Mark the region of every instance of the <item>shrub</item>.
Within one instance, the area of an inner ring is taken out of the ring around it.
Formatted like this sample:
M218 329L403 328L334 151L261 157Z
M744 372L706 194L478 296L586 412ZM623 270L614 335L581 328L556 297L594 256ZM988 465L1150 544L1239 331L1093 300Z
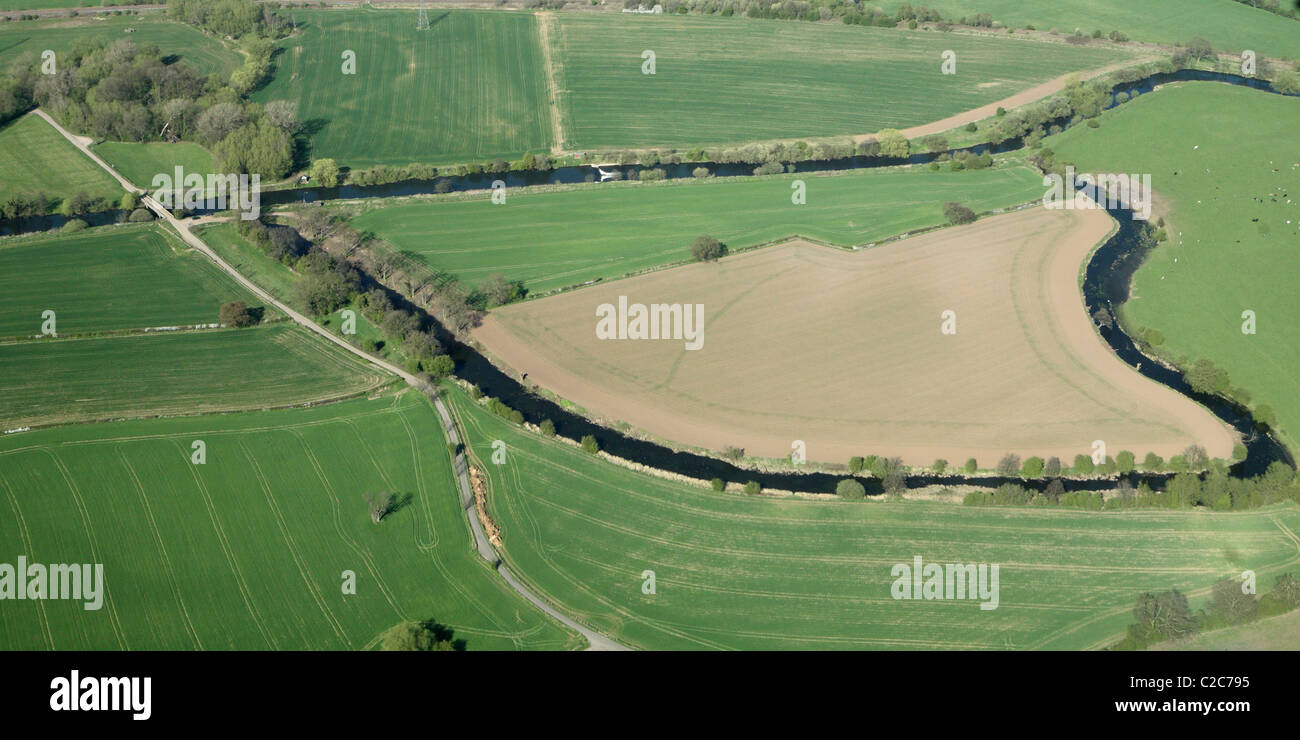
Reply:
M936 474L942 475L946 470L948 466L948 461L938 457L933 463L931 469Z
M725 490L726 483L720 478L714 478L710 481L710 485L713 491L717 492L721 492Z
M762 489L760 484L755 481L749 481L744 486L744 492L749 495L755 495L761 492Z
M143 208L138 208L133 210L128 217L128 222L138 223L151 221L155 218L152 212Z
M965 472L968 474L973 474L977 472L978 466L976 459L972 457L967 460L964 465Z
M692 173L693 177L698 178L704 178L709 177L711 173L707 167L701 166L693 169Z
M1164 461L1162 457L1150 451L1145 457L1143 463L1144 470L1151 472L1158 472L1162 470L1164 465Z
M851 474L856 474L862 471L865 467L865 461L863 457L859 456L855 456L850 458L848 465L848 469Z
M556 431L554 423L551 419L546 418L539 424L540 431L544 436L553 437L556 435Z
M841 499L850 500L860 500L865 498L865 488L861 482L851 478L847 478L842 480L837 484L836 493Z
M599 444L593 435L584 435L581 439L581 445L582 449L589 453L594 454L599 451Z

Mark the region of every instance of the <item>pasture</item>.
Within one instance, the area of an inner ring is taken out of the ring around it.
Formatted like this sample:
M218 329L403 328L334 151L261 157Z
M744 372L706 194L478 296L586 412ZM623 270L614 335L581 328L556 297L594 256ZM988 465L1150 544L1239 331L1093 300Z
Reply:
M551 144L546 84L535 19L530 13L439 11L431 13L432 29L418 32L413 11L308 11L296 9L292 12L302 32L281 42L273 79L253 96L260 101L287 99L299 102L299 112L311 136L311 157L336 159L341 166L364 167L422 162L439 163L518 157L526 151L547 151ZM343 52L355 52L355 74L343 74Z
M1056 30L1063 34L1072 34L1077 27L1086 35L1100 29L1105 35L1117 29L1135 40L1156 42L1169 45L1198 36L1208 39L1217 49L1235 51L1251 48L1261 54L1294 58L1300 54L1300 37L1295 20L1229 0L1147 0L1137 3L1126 0L1075 0L1071 2L1026 2L1022 0L931 0L923 4L955 21L965 14L990 13L995 22L1020 28L1031 25L1040 31ZM881 6L890 12L896 11L901 1L891 0Z
M43 311L55 311L59 336L167 326L189 326L216 322L221 304L239 299L254 307L261 302L224 275L208 259L188 248L155 225L125 225L92 230L69 236L34 236L0 242L0 275L6 276L0 296L0 338L40 335Z
M1170 456L1195 443L1224 459L1231 454L1234 435L1203 407L1137 374L1115 357L1094 331L1079 290L1078 275L1086 256L1114 227L1106 212L1050 210L1037 206L853 253L798 241L492 310L474 335L501 362L601 418L621 420L663 439L718 451L733 445L760 459L789 457L793 440L804 440L808 460L841 463L856 455L899 456L908 465L927 466L939 457L958 464L972 456L989 469L1007 452L1071 460L1102 439L1112 456L1122 450ZM691 305L703 313L697 349L687 343L690 320L678 331L667 325L649 339L601 337L597 317L603 304L621 304Z
M901 168L818 174L576 186L548 192L510 191L505 205L493 205L486 194L447 199L416 200L366 211L352 221L359 230L370 231L435 268L453 273L469 285L479 285L495 272L522 282L537 293L599 279L605 280L690 259L687 247L701 233L711 234L734 250L797 234L845 245L861 245L907 231L943 223L942 203L960 201L977 212L1019 204L1042 196L1041 177L1028 167L1012 165L977 171L956 172ZM794 206L791 195L794 180L806 182L806 204Z
M60 201L72 198L79 192L110 200L115 208L123 192L118 182L91 161L47 123L35 115L26 115L0 127L0 202L15 195L44 193L50 200L52 207L57 207Z
M451 628L468 650L575 648L582 642L516 596L473 550L437 417L423 397L408 393L315 408L70 427L0 437L0 545L9 564L19 553L38 563L103 563L106 595L102 610L86 611L75 601L5 601L0 649L341 650L372 649L383 631L401 621L433 619ZM365 494L394 492L402 506L376 526L368 516ZM206 463L191 464L192 441L205 441ZM345 571L356 574L355 595L342 593Z
M769 139L862 134L931 122L1008 97L1026 88L1072 72L1092 70L1129 58L1130 52L1021 39L848 26L837 23L786 22L741 18L644 16L563 13L556 16L551 38L557 63L565 148L706 146ZM948 49L956 53L956 74L941 73L942 53ZM655 53L655 74L642 74L643 51Z
M490 478L491 513L502 530L505 558L521 579L572 617L631 646L649 649L1074 649L1103 647L1122 637L1140 591L1180 588L1200 606L1214 581L1252 567L1264 582L1300 564L1296 533L1300 528L1300 509L1290 505L1239 514L1196 512L1087 513L1062 509L969 507L913 501L894 503L768 499L716 493L638 473L604 462L574 446L532 434L485 411L459 392L451 396L469 446ZM975 600L895 600L891 595L893 564L909 564L919 555L927 563L999 564L999 605L982 611ZM506 464L490 465L494 439L506 444ZM642 593L643 572L654 571L655 594Z
M94 151L123 176L140 188L148 189L152 187L154 177L160 173L172 176L176 167L181 165L186 173L196 173L204 175L214 172L212 154L195 142L102 142L94 147Z
M154 42L165 55L172 55L201 73L227 76L242 63L242 56L216 39L190 26L166 19L165 14L153 13L133 16L86 15L71 19L53 18L0 24L0 68L6 68L14 61L24 57L37 62L45 49L53 50L58 55L81 45L102 41L108 44L120 39L128 39L138 44Z
M125 335L116 337L80 339L47 339L0 345L0 377L5 378L0 404L0 423L4 429L86 421L252 409L319 402L365 392L387 384L392 378L352 355L293 325L274 324L257 328Z
M1300 100L1214 83L1182 83L1159 90L1103 114L1100 129L1075 128L1046 141L1062 161L1075 161L1079 172L1150 173L1157 202L1154 214L1166 217L1169 241L1155 249L1135 275L1132 298L1125 306L1125 315L1135 326L1156 328L1166 337L1160 351L1173 357L1208 358L1227 371L1233 386L1248 389L1255 405L1270 404L1293 452L1300 432L1300 382L1294 369L1300 366L1300 304L1294 284L1300 268L1300 133L1293 124L1300 119ZM1244 334L1242 313L1247 310L1256 312L1256 334Z

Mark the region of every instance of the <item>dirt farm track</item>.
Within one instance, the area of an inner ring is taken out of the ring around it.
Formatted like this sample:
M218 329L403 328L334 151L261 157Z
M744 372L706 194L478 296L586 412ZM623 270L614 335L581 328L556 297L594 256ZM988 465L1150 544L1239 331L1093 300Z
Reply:
M990 468L1007 452L1072 459L1102 439L1110 455L1129 449L1140 458L1150 450L1167 458L1196 442L1214 456L1229 457L1235 438L1228 428L1196 403L1138 374L1113 355L1094 331L1078 286L1080 269L1091 250L1109 234L1113 221L1102 211L1060 211L1036 207L856 252L793 241L707 263L686 266L493 310L475 336L498 360L602 419L624 421L667 440L717 450L733 444L755 457L788 457L794 440L804 440L810 461L842 462L854 455L897 455L910 465L927 465L939 457L957 465L971 457ZM597 339L596 308L624 296L629 303L704 304L704 347L689 352L680 340ZM944 311L956 312L956 334L941 332Z

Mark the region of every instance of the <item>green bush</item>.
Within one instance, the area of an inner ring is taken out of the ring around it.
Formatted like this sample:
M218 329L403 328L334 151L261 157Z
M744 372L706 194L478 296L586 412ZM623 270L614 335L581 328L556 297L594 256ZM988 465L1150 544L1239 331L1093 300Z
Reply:
M851 478L847 478L842 480L837 484L836 493L841 499L850 500L860 500L865 498L866 493L865 488L861 482Z
M725 490L726 483L720 478L713 478L710 483L712 490L716 492L721 492Z
M760 493L762 489L760 484L755 481L749 481L744 486L744 491L746 494L753 495Z
M599 444L593 435L584 435L580 442L582 449L589 453L594 454L599 451Z

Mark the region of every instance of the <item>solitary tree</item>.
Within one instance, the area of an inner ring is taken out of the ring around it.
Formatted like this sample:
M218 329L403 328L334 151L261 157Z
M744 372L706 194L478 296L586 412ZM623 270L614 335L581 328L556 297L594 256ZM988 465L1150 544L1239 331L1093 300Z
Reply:
M964 224L972 222L976 219L976 215L970 208L955 202L946 202L943 207L944 215L951 224L956 225Z
M1007 453L999 462L997 466L997 471L1000 475L1007 476L1014 476L1020 473L1021 461L1019 456L1013 453Z
M219 323L228 327L246 327L258 323L255 313L249 309L243 301L234 301L223 304L219 311Z
M693 257L698 261L704 262L717 260L725 254L726 250L724 245L716 239L708 235L699 235L691 245L690 250Z
M377 524L387 515L392 512L395 502L395 496L390 492L380 492L378 493L367 493L366 499L370 515L373 521Z

